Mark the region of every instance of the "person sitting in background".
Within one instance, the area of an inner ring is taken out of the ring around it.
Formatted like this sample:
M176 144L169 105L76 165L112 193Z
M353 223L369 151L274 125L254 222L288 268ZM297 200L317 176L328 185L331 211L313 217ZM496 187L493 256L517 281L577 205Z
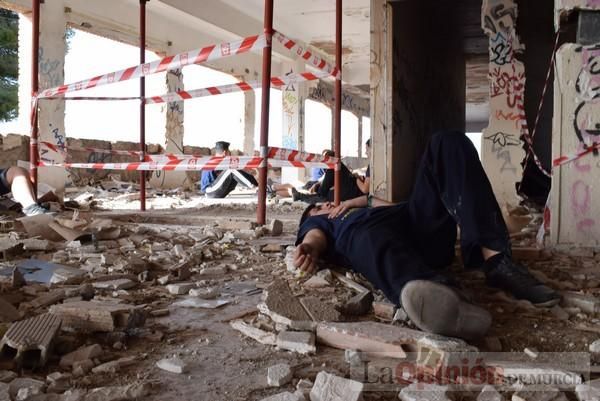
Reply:
M361 191L365 194L369 193L370 187L370 163L368 163L364 177L360 176L357 177L357 185ZM370 161L371 153L371 139L368 139L365 143L367 159Z
M240 184L250 189L258 188L258 184L254 176L243 170L238 170L231 169L219 171L217 170L207 171L202 171L200 188L208 198L224 198ZM215 145L215 156L231 156L229 149L230 143L223 141L218 141Z
M21 204L23 213L27 216L33 216L50 212L48 210L38 205L35 199L35 195L32 184L30 180L28 171L20 167L13 166L7 169L0 169L0 195L5 195L12 192L14 199Z
M309 191L309 193L315 193L317 188L315 185L319 183L323 178L327 169L321 168L312 168L311 173L311 179L301 186L301 190ZM281 184L276 184L269 182L267 189L269 193L283 197L293 197L292 189L300 188L289 183ZM322 153L323 156L331 156L333 153L329 150L325 149Z

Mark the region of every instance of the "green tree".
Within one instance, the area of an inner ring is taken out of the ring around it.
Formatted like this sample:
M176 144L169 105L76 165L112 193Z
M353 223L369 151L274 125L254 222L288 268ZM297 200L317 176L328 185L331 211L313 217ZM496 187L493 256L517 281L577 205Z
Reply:
M8 121L17 117L18 103L18 15L8 10L0 9L0 121Z

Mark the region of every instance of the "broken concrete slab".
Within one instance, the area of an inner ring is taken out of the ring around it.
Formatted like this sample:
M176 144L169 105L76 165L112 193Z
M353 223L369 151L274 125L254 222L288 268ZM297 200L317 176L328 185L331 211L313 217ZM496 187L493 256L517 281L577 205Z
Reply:
M60 329L61 325L61 319L51 314L44 314L35 317L14 323L10 327L0 342L0 349L3 353L11 349L15 352L15 360L19 366L24 365L40 367L45 365L48 359L54 340ZM36 361L29 361L23 359L27 355L36 355L28 351L39 351L39 359Z
M8 383L15 379L17 376L18 375L14 372L9 370L4 370L0 371L0 382L4 383Z
M64 239L70 242L74 241L78 241L82 243L91 242L92 238L91 232L89 233L69 228L62 226L56 222L53 221L48 223L48 226L57 233Z
M298 300L292 293L286 281L281 279L277 279L265 289L264 298L264 302L258 305L258 309L263 313L269 316L274 322L299 330L314 330L314 324L311 319Z
M505 401L503 396L498 392L494 386L488 384L484 386L481 392L477 397L477 401Z
M300 299L300 302L310 317L314 322L331 321L335 322L341 320L341 315L332 305L322 301L318 298L314 297L306 297Z
M288 364L283 363L272 366L268 368L267 377L267 382L269 386L275 387L279 387L284 385L290 382L293 376L292 370Z
M44 392L42 391L46 388L45 382L29 378L17 378L10 382L9 387L9 393L12 400L16 399L18 394L20 390L25 389L30 389L34 393Z
M182 295L187 294L191 291L190 290L196 287L195 283L189 282L183 282L185 283L180 283L170 284L166 286L167 291L171 294L176 295Z
M23 253L23 245L21 242L10 239L0 239L0 259L7 261L11 260L15 258Z
M285 393L281 393L264 398L259 401L305 401L304 397L301 396L297 394L289 392L283 392Z
M600 312L600 299L597 298L591 295L576 292L568 291L562 293L562 302L565 306L570 307L578 307L583 311L589 313L596 313Z
M31 251L48 251L53 249L54 245L49 242L48 240L44 240L35 238L26 238L19 241L23 244L24 250Z
M18 221L22 223L26 231L30 237L41 237L48 240L53 241L63 241L63 238L55 231L49 227L49 224L54 221L54 217L48 214L42 214L34 216L30 216L17 219Z
M0 322L6 322L10 323L20 319L21 317L19 312L13 305L6 301L2 298L0 298Z
M117 330L127 330L133 328L143 326L146 316L142 310L131 305L119 304L108 302L84 301L76 301L58 305L52 305L50 312L62 318L64 327L87 332L109 332Z
M303 286L307 288L320 288L327 287L331 286L330 282L329 282L325 279L317 275L312 275L308 280L303 283Z
M310 393L310 397L311 401L358 401L362 399L363 383L356 381L339 377L329 373L322 371L317 374L314 385Z
M193 288L189 290L189 294L191 297L195 297L203 299L214 299L220 296L222 294L216 288L210 289Z
M53 263L33 258L18 262L18 268L23 273L25 280L29 283L39 283L52 284L56 283L65 284L79 284L87 272L80 269Z
M402 401L452 401L447 397L448 386L440 386L435 384L425 383L413 383L401 390L399 397Z
M90 359L86 359L86 360L77 361L73 363L72 368L73 376L76 377L81 377L86 375L91 372L95 365L94 361Z
M251 338L260 343L266 345L276 345L277 338L275 334L262 330L251 325L247 323L242 320L235 320L230 322L231 327L240 332L244 335Z
M332 274L343 284L347 287L351 289L352 289L358 293L369 292L369 289L359 284L358 283L342 274L335 271L331 271Z
M148 383L135 383L130 385L120 386L114 386L97 388L90 390L87 394L72 398L67 398L62 401L131 401L143 399L152 393L152 386Z
M370 312L374 299L373 295L370 291L368 292L363 292L356 295L351 298L344 304L342 308L342 312L347 315L353 315L358 316L366 314Z
M65 290L58 289L44 294L38 297L27 303L21 304L21 307L27 309L31 308L32 309L44 308L62 301L66 298Z
M397 308L396 305L387 302L373 302L372 305L375 315L383 319L391 321L393 320Z
M310 394L310 392L313 386L313 382L307 379L300 379L296 385L296 390L295 394L301 395L307 400L309 400Z
M188 365L184 361L177 357L173 357L171 358L167 358L160 360L156 363L156 366L161 369L172 373L181 374L185 373L188 369Z
M93 287L97 289L106 290L114 290L112 291L121 290L127 290L133 288L138 284L134 281L126 278L121 279L111 280L105 281L101 281L92 283Z
M68 369L72 367L74 363L86 360L90 360L99 357L103 352L102 347L98 344L94 344L89 346L85 346L63 356L59 362L59 366L64 369Z
M175 306L193 308L215 309L228 304L231 302L228 300L219 299L213 300L206 300L194 297L190 297L181 301L176 302L171 305Z
M512 401L569 401L565 394L556 388L553 388L549 386L544 386L543 390L539 386L535 386L530 390L526 387L518 391L512 395Z
M589 351L594 354L600 354L600 340L596 340L589 345Z
M315 339L315 335L311 332L282 331L277 335L276 344L278 348L302 354L308 354L316 352Z
M116 360L104 363L97 366L92 369L92 373L96 374L103 373L115 373L124 368L133 365L138 361L136 355L131 357L126 357L120 358Z

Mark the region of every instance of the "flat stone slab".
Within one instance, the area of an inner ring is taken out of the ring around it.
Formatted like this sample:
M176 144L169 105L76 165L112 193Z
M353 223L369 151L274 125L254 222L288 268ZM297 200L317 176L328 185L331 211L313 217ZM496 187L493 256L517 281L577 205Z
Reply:
M276 341L277 348L288 350L302 354L308 354L316 352L315 337L312 332L283 331L278 334Z
M240 332L244 335L253 339L258 342L262 344L269 345L276 345L276 334L268 332L255 327L247 323L242 320L235 320L230 323L231 327Z
M281 393L274 395L270 396L261 400L262 401L306 401L305 398L300 395L294 393L288 392L283 392L285 393Z
M400 391L399 399L403 401L451 401L447 395L448 387L425 383L413 383Z
M63 356L59 362L59 366L64 369L68 369L72 367L74 363L92 359L99 357L103 352L102 347L98 344L93 344L93 345L82 347L74 351Z
M290 382L293 376L292 370L288 364L283 363L272 366L268 368L267 377L267 382L269 386L278 387L282 386Z
M7 347L15 350L16 354L15 359L19 365L23 362L23 357L27 351L31 351L40 350L40 355L39 362L41 366L45 365L52 344L61 327L61 318L50 314L44 314L32 318L17 322L12 324L0 342L0 350L4 351Z
M172 373L181 374L187 372L188 368L187 364L179 358L175 357L174 358L170 358L159 360L156 364L157 367L161 369Z
M103 281L92 283L93 287L97 289L112 290L126 290L134 287L138 284L131 280L123 278L124 279L119 279L107 281Z
M314 297L306 297L300 299L300 302L312 320L316 322L326 322L331 321L335 322L341 320L341 315L331 304L324 302L318 298Z
M356 381L339 377L323 371L318 373L313 387L310 393L310 397L311 401L358 401L362 399L363 383Z

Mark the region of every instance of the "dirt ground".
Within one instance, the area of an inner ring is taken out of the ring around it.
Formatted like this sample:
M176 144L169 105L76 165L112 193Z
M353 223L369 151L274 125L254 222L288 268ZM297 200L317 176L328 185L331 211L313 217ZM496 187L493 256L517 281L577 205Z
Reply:
M351 368L344 358L344 351L318 345L316 355L301 355L260 344L231 328L229 321L240 318L256 322L261 293L244 294L244 290L234 288L228 296L226 286L241 282L262 290L278 277L286 279L295 295L315 295L325 303L339 304L354 294L339 282L327 288L309 289L302 285L306 278L299 279L285 269L285 247L294 243L297 222L302 211L302 205L270 204L268 212L268 219L278 219L284 223L284 233L279 237L266 236L244 240L236 239L220 247L222 254L205 255L198 269L192 269L192 280L200 288L216 289L229 304L216 309L188 308L172 305L184 296L170 294L155 280L140 282L132 289L117 291L98 291L96 295L117 298L124 302L143 307L149 311L168 309L169 315L148 318L144 326L124 333L106 333L86 334L74 332L61 332L52 357L45 367L32 370L17 370L11 359L3 358L0 369L15 370L20 376L36 378L43 381L49 373L60 371L58 365L61 355L82 345L99 343L104 351L99 363L127 356L136 356L136 363L113 373L89 374L69 380L70 388L88 389L144 382L152 384L152 392L144 400L257 400L286 391L294 392L299 379L314 380L317 373L324 370L348 377ZM526 302L519 302L484 285L483 273L475 271L466 271L457 263L450 267L473 300L493 313L493 324L487 339L473 344L482 351L498 351L522 354L526 347L541 352L588 352L589 345L600 337L599 321L593 314L565 305L560 309L567 314L559 319L555 310L536 308ZM254 205L213 206L188 209L156 210L145 213L130 211L86 211L79 213L79 219L108 218L128 236L142 235L146 240L135 246L147 251L140 256L149 256L148 249L156 242L182 245L184 249L190 250L195 244L191 233L215 226L222 220L254 220ZM564 291L569 290L595 295L600 292L600 255L591 251L575 250L569 254L545 250L522 262L550 285ZM294 377L290 383L281 387L268 387L267 382L267 367L284 362L293 367ZM156 367L157 360L177 355L188 364L189 370L183 374L169 373ZM399 387L391 386L385 391L365 391L364 400L397 400ZM21 289L12 289L5 281L2 295L16 306L25 297ZM227 274L199 274L200 269L227 266ZM51 260L53 252L29 252L22 256ZM453 399L475 400L477 393L454 393ZM261 252L264 244L280 244L281 252ZM370 313L359 320L385 321ZM157 261L159 271L164 261Z

